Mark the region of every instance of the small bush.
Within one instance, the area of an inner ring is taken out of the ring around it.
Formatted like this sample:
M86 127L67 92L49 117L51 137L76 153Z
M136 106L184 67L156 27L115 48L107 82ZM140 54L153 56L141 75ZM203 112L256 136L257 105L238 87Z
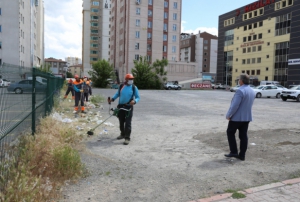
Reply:
M75 176L80 176L81 172L82 172L83 168L80 157L77 151L67 145L62 146L64 147L56 148L53 153L54 161L54 169L56 169L58 174L65 179L71 178Z
M245 198L246 196L244 194L236 192L235 192L232 194L232 198L236 199Z

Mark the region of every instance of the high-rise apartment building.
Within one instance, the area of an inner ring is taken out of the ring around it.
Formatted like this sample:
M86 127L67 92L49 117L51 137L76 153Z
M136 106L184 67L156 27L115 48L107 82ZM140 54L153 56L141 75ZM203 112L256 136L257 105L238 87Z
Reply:
M134 66L134 60L138 60L142 56L146 56L149 62L153 62L157 59L161 60L164 58L170 61L179 61L179 57L180 51L179 47L181 28L181 16L182 0L133 0L129 1L121 0L111 0L112 5L111 14L111 23L110 56L110 60L114 67L119 73L120 80L123 80L126 73L131 73L131 70Z
M83 29L82 58L82 62L84 71L84 75L88 76L88 72L92 69L92 63L102 59L109 60L110 48L110 20L111 4L111 0L83 0Z
M42 0L33 0L29 1L23 0L13 0L15 1L7 0L1 0L0 3L0 63L4 62L10 64L29 67L34 66L38 67L43 64L44 58L44 9Z
M215 74L216 73L217 61L217 55L218 37L214 35L210 34L206 32L202 32L195 35L193 34L183 33L181 34L180 51L180 61L183 62L193 62L197 63L197 65L199 73L211 73Z
M261 80L278 81L282 85L288 86L292 84L300 84L300 46L299 39L300 29L299 25L300 17L299 13L300 9L300 1L294 0L261 0L245 6L219 16L219 33L217 73L217 82L232 85L237 84L241 73L247 73L250 77L250 82L258 86Z
M82 64L82 62L81 58L75 57L66 57L65 60L66 61L68 66L70 66Z

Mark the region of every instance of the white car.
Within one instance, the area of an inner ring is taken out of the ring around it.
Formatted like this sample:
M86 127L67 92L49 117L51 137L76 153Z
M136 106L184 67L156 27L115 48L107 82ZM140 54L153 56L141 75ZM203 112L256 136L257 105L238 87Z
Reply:
M9 86L11 82L5 79L0 79L0 87L8 87Z
M292 99L298 101L296 102L300 102L300 85L298 86L292 87L291 89L283 90L281 95L281 99L284 101L286 101L288 99Z
M270 98L268 97L273 97L280 98L280 96L282 92L282 88L280 88L274 85L260 85L262 86L258 86L258 87L253 89L256 94L256 98L266 97Z

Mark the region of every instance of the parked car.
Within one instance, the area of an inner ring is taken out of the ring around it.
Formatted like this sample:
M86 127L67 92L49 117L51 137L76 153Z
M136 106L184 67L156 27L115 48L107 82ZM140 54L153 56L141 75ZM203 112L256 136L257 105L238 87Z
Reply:
M280 97L282 90L283 89L276 87L278 86L272 85L263 85L259 86L253 89L256 94L256 98L266 97L270 98L268 97L273 97L280 98Z
M283 90L281 95L281 99L284 101L286 101L288 99L292 99L298 101L296 102L300 102L300 84L299 86L295 86L290 89Z
M10 85L7 89L8 92L15 92L17 94L22 94L24 92L32 92L32 80L21 80L21 81L14 83L10 84ZM46 85L39 81L36 81L35 85L36 91L37 92L44 92L46 89L47 85Z
M288 89L283 86L278 84L275 84L275 86L279 87L277 88L283 88L281 89L286 90Z
M6 79L0 79L0 87L8 87L9 86L11 82Z
M119 84L113 83L115 84L110 84L112 90L113 89L118 89L119 88Z
M178 82L168 82L164 84L164 88L167 90L172 90L170 89L179 90L181 89L181 85L178 84Z

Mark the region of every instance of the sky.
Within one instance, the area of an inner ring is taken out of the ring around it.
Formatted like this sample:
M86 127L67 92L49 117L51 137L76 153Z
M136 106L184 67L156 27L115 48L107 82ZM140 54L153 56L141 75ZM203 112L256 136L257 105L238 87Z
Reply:
M59 59L65 59L65 57L77 57L81 58L82 51L82 0L44 0L45 14L45 58L53 57ZM196 33L205 31L214 35L218 35L218 16L256 1L254 0L182 0L182 32L189 33Z

